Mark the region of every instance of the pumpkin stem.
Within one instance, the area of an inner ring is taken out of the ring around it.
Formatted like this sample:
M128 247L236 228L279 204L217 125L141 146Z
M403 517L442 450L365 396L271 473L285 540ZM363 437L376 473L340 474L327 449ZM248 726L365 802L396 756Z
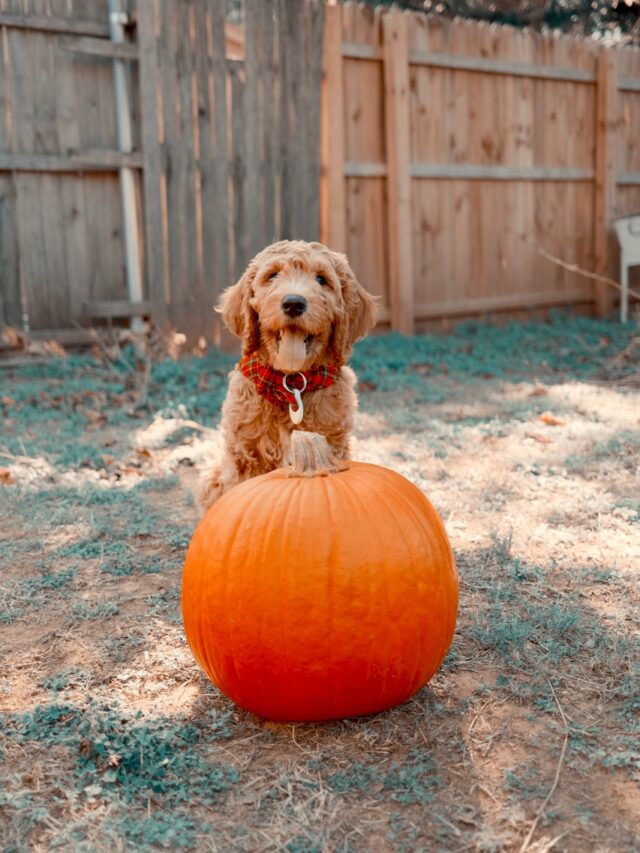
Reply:
M348 465L342 460L338 459L325 437L316 433L299 430L294 430L291 434L291 440L289 458L291 469L289 476L294 477L307 477L324 476L344 470Z

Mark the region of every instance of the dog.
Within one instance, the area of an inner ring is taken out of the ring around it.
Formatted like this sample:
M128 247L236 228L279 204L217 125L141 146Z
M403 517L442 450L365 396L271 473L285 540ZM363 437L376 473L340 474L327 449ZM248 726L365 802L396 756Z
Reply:
M254 258L238 282L224 291L216 309L232 332L242 340L242 358L230 374L228 392L222 407L223 459L205 474L200 487L199 502L203 512L235 484L281 467L286 461L292 429L298 428L319 433L326 438L338 460L347 459L356 404L355 374L347 364L354 343L367 334L374 324L375 299L359 284L344 254L332 251L319 242L282 241L269 245Z

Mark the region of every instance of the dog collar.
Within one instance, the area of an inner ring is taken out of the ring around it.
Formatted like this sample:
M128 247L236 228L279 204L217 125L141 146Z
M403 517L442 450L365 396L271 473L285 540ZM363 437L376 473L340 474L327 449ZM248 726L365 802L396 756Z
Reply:
M289 405L292 419L297 423L294 416L296 411L291 408L296 404L301 412L300 393L314 391L329 387L334 383L340 372L340 367L334 364L322 365L303 372L288 374L275 370L270 366L261 362L257 354L243 356L237 366L244 375L252 380L259 394L274 405L280 406Z

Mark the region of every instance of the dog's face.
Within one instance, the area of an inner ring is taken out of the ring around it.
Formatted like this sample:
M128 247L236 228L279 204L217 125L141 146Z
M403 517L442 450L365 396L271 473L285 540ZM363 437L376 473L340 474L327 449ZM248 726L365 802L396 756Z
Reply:
M239 282L224 292L218 309L229 328L243 340L243 354L259 353L265 362L282 372L298 372L331 360L342 365L347 361L355 341L366 334L373 325L374 300L357 281L344 255L332 251L321 244L298 241L281 241L268 247L256 256Z

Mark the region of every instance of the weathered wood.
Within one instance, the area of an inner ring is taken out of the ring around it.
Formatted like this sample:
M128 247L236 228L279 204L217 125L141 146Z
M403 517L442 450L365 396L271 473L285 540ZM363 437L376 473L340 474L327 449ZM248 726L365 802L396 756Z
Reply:
M414 65L419 65L492 74L525 77L581 83L594 83L596 79L595 73L566 67L536 65L490 58L449 54L439 54L422 51L411 51L409 57L409 62ZM503 39L507 37L509 29L505 27Z
M263 10L262 25L263 54L260 75L262 80L261 129L263 149L262 198L263 221L262 226L263 241L266 246L274 241L279 232L279 213L276 202L278 141L272 127L278 123L278 48L276 40L276 28L277 0L262 0L261 6Z
M215 213L211 221L210 232L214 255L214 266L212 272L214 283L214 304L222 290L232 283L229 253L229 211L230 205L228 171L228 130L227 65L225 57L225 29L223 4L216 2L208 5L207 13L209 55L211 65L210 94L213 98L214 140L214 158L212 178L210 185L211 203ZM215 314L213 318L214 322L214 340L220 345L224 345L227 340L220 314Z
M304 90L304 62L305 38L300 36L304 31L304 4L296 0L279 0L278 19L280 50L280 163L279 167L281 186L281 237L288 239L295 239L301 236L304 225L304 218L302 194L304 183L303 169L306 153L305 114L299 108L302 102L301 95Z
M89 346L96 343L99 339L97 331L92 329L72 328L55 328L41 329L30 331L28 335L28 340L39 341L55 341L65 346Z
M159 72L156 36L158 24L155 15L155 3L142 3L138 10L138 35L140 46L140 94L145 176L144 184L146 261L149 297L152 304L152 318L159 327L164 328L167 322L168 282L168 271L163 250L165 235L163 210L166 202L164 190L161 154L161 124L162 94L159 85Z
M242 188L246 196L243 206L246 212L246 240L244 251L248 254L243 260L244 264L262 248L263 238L261 224L261 204L264 200L261 193L261 163L262 155L261 146L264 130L264 118L260 106L262 91L261 69L263 61L262 18L264 0L245 0L245 82L243 102L244 116L243 125L244 137L243 154L245 162L245 180Z
M69 17L57 17L52 15L22 14L4 11L0 13L0 25L9 28L50 33L72 33L78 35L97 36L108 37L109 31L106 15L104 23L99 21L79 20Z
M595 148L595 194L594 205L595 211L594 222L595 272L601 275L612 274L610 246L612 241L611 226L615 201L615 141L614 136L618 119L617 108L617 82L618 78L616 51L603 51L598 55L597 78L597 98L596 102L597 118ZM594 282L596 307L600 316L605 316L609 311L611 302L609 290L604 283Z
M507 294L474 298L469 298L464 300L423 303L419 303L415 305L416 319L420 320L460 316L477 313L481 314L496 311L505 311L533 307L551 307L559 305L565 305L585 303L590 301L590 296L586 294L584 289L575 289L561 293L550 291L533 291L520 294Z
M88 318L109 318L113 319L120 318L126 318L147 316L151 314L152 307L150 301L146 301L135 303L125 300L119 300L117 301L90 301L85 303L83 307L83 313Z
M640 79L636 79L625 77L620 77L618 81L617 87L619 91L640 92Z
M88 151L76 154L60 155L17 153L0 153L0 172L44 172L48 173L109 172L117 171L124 166L132 168L141 169L143 164L142 154L136 153L123 154L119 151Z
M616 184L619 186L640 186L640 172L633 173L626 173L618 174L616 178Z
M119 173L122 202L123 241L128 298L134 302L142 301L144 288L142 277L142 265L140 239L140 223L138 217L138 207L139 187L136 173L132 169L125 167ZM113 61L114 91L114 101L118 146L119 151L126 154L133 153L132 117L130 83L125 63L119 58ZM120 21L122 10L121 0L109 0L110 35L114 45L126 45L124 27ZM136 321L132 326L135 332L141 330L141 325Z
M302 208L301 213L304 217L304 225L299 233L301 237L309 241L319 240L320 231L320 216L319 193L321 145L321 105L323 34L324 28L325 6L324 0L307 0L304 6L304 55L302 61L302 66L304 73L304 89L297 107L297 113L305 116L304 132L305 136L303 167L303 185L301 199Z
M410 167L411 177L421 179L481 180L522 181L590 182L594 180L594 171L590 169L578 169L543 167L516 167L495 165L451 164L444 165L421 163L413 163Z
M0 176L0 328L3 324L15 327L21 328L23 308L20 290L20 267L19 244L16 226L16 194L13 180L7 176Z
M344 252L346 248L346 184L344 171L345 155L345 119L343 62L341 49L342 41L342 5L328 6L326 12L323 55L324 74L322 116L322 160L324 179L321 189L321 239L335 250Z
M345 177L387 177L387 163L369 163L348 161L344 163L344 173Z
M342 42L340 48L342 57L344 58L382 61L383 57L383 50L379 47L367 44L352 42Z
M410 138L409 123L408 36L408 16L395 9L383 19L384 82L386 115L388 219L389 264L392 328L406 334L414 333L414 290L412 260L411 219Z
M60 38L58 42L58 50L81 56L86 56L109 59L118 59L126 61L138 61L139 57L138 45L126 43L120 44L102 39L85 36L66 36Z
M231 82L232 146L231 180L232 184L233 212L232 220L234 239L234 279L239 279L246 267L249 260L247 242L246 213L246 195L245 191L246 169L244 122L244 100L245 84L238 70L231 68L230 73Z
M85 183L95 180L93 176L62 174L59 181L60 189L59 209L55 215L61 219L67 265L65 286L70 296L68 300L69 314L64 319L64 325L81 320L83 303L89 296L94 259L90 252L90 233L95 233L90 222L85 201ZM78 71L70 57L57 62L57 72L54 79L54 95L56 103L56 117L59 146L62 151L82 150L83 146L78 111L79 107L76 87ZM102 235L96 235L98 240Z

